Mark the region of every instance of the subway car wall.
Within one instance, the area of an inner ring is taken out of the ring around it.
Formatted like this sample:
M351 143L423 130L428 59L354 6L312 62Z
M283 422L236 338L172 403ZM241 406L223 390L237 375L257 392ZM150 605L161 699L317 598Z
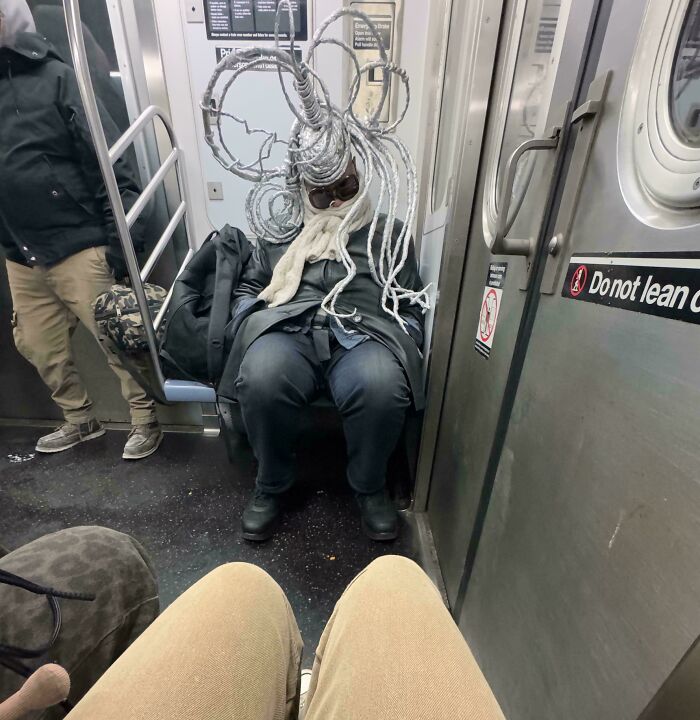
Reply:
M425 314L425 343L415 376L425 381L425 407L409 413L386 475L392 501L400 510L400 539L382 545L362 537L355 500L345 481L347 456L339 417L326 397L303 417L297 482L289 509L272 539L254 546L238 524L259 472L238 404L191 378L171 377L167 364L148 373L161 402L157 414L168 432L158 454L127 470L111 458L129 426L128 406L96 340L81 326L72 338L76 366L108 431L104 444L53 457L34 454L35 435L62 419L49 391L15 346L13 305L4 262L0 266L0 507L0 544L12 547L71 525L103 524L134 535L154 558L163 607L218 564L234 560L256 563L272 574L287 593L313 653L339 593L368 562L384 554L404 555L418 562L435 585L507 720L687 720L700 717L698 662L700 627L700 495L697 429L700 424L699 323L695 300L700 289L700 0L293 0L296 53L304 58L325 19L342 7L367 13L376 24L388 57L381 62L376 40L357 18L348 17L329 30L335 43L319 47L313 67L338 105L356 83L358 116L381 97L383 77L376 66L355 80L355 67L338 45L349 44L361 62L393 63L407 71L411 101L402 120L405 87L393 76L379 122L383 128L402 118L395 133L415 160L417 205L410 229L430 307ZM168 288L211 232L229 223L256 242L245 207L251 184L216 160L205 122L217 112L219 85L208 108L200 106L217 64L253 46L274 47L274 2L220 0L28 0L38 30L82 78L78 37L82 35L93 95L122 135L156 105L144 131L122 157L141 189L155 178L163 182L144 206L144 245L131 278L138 304L149 253L156 251L148 280ZM266 128L265 163L282 164L293 119L273 59L240 76L231 89L250 126L224 124L233 153L252 173ZM410 209L402 198L396 209L399 219ZM160 242L169 227L173 241Z

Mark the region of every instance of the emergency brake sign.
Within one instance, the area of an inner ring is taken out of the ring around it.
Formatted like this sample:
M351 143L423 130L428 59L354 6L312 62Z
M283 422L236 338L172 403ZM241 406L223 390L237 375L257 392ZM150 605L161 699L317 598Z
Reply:
M572 255L562 290L562 296L566 298L693 323L700 324L700 253L686 253L661 252L657 253L617 253Z
M494 339L496 328L501 307L501 302L507 267L507 263L490 263L486 285L484 290L476 334L475 349L486 358L489 358Z

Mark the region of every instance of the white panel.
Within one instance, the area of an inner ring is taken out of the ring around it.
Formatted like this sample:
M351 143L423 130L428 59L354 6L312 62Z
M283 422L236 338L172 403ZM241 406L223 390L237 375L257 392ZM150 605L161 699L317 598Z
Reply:
M189 73L184 39L182 17L179 12L173 12L173 0L154 0L154 4L166 84L172 115L172 123L183 154L186 181L188 185L191 207L189 212L196 235L192 240L195 245L203 240L213 227L206 214L206 184L203 177L199 146L199 137L201 133L201 119L196 123L196 106L188 79Z
M185 156L188 180L198 238L204 238L211 228L230 223L248 232L244 211L244 200L250 184L229 173L216 162L204 140L199 102L216 62L216 47L240 47L257 44L265 41L242 41L208 40L204 23L187 22L191 15L191 0L179 2L179 12L173 12L172 0L154 0L174 127ZM430 3L423 0L404 0L404 15L400 57L395 59L408 70L411 79L412 105L398 132L415 157L419 144L420 103L426 36ZM230 94L242 99L238 112L247 111L246 116L251 122L279 132L282 138L287 139L293 118L282 97L276 72L256 72L242 78ZM342 50L327 46L317 53L316 63L336 103L343 95L343 65ZM309 0L309 38L313 33L313 27L344 4L341 0ZM256 156L256 139L236 136L237 147L245 158ZM221 183L224 200L208 200L207 183ZM339 22L332 35L341 38L343 29ZM296 43L305 52L309 41Z

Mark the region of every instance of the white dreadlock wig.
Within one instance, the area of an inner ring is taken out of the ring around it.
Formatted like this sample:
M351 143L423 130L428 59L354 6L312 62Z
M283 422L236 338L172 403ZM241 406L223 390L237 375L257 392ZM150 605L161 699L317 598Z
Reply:
M302 181L314 186L329 186L342 177L353 154L358 155L364 166L365 175L362 190L338 230L337 251L348 273L323 300L322 308L340 321L355 314L336 311L337 299L356 275L356 267L346 247L339 239L358 213L373 184L379 184L378 200L368 234L367 256L372 278L382 289L382 308L407 332L406 324L399 312L399 301L406 300L428 310L427 288L417 291L401 287L397 278L406 261L411 240L409 230L412 225L417 203L417 181L415 165L407 147L393 132L406 115L410 97L409 81L405 70L389 62L381 35L369 17L356 9L344 8L332 14L315 33L305 60L297 60L294 53L294 22L290 0L280 0L276 18L274 47L252 47L237 49L218 63L202 99L205 138L218 162L227 170L254 183L246 199L246 216L251 229L259 238L278 243L288 242L297 235L304 221ZM295 117L288 142L280 140L276 133L251 127L245 119L223 109L227 94L238 77L262 64L277 67L284 98ZM339 46L348 54L354 67L354 76L346 106L341 109L332 103L327 87L311 66L315 50L324 43ZM367 25L379 48L380 59L361 66L352 48L340 39L323 37L329 26L344 15L358 18ZM225 116L242 125L248 135L260 134L263 138L256 160L247 164L233 154L223 138L222 120ZM360 120L352 109L359 92L361 75L379 69L383 79L382 94L375 111ZM389 95L391 76L399 77L405 89L405 103L397 120L385 127L378 121ZM372 245L381 207L385 202L387 210L379 258L373 256ZM406 211L405 223L394 239L394 231L401 187L400 177L405 177ZM263 165L279 142L288 146L287 157L282 165L268 169ZM290 48L282 49L279 43L280 19L285 8L289 17ZM291 75L298 98L293 101L283 81L283 72ZM225 73L230 73L216 97L215 88Z

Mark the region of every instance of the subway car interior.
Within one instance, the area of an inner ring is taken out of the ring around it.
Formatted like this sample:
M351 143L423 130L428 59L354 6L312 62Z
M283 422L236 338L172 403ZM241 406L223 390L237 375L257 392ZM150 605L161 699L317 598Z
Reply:
M700 115L700 0L0 0L0 470L0 718L325 718L462 718L474 720L687 720L700 718L700 372ZM148 600L119 605L140 581L127 562L139 563ZM291 659L282 671L262 660L276 642Z

